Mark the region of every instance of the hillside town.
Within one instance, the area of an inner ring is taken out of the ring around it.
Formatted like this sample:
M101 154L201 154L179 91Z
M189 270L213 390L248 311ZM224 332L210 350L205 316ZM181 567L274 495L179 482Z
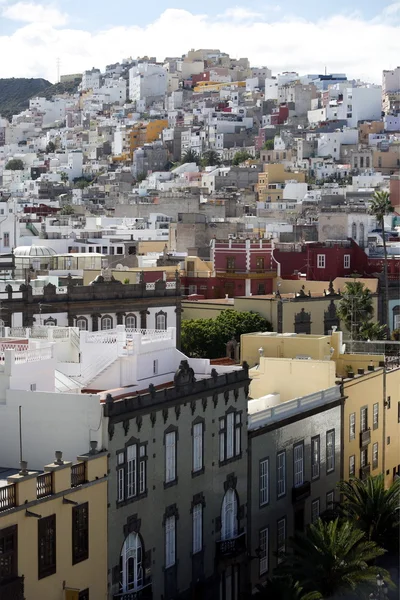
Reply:
M32 97L24 110L0 121L0 600L264 600L363 598L373 600L399 597L400 392L400 67L382 71L382 85L348 78L345 73L278 73L215 49L193 49L178 57L142 57L59 76L72 91L50 97Z

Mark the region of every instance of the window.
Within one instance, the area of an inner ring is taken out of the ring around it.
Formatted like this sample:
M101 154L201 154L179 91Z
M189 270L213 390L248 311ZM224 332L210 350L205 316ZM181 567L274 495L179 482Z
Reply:
M363 432L367 431L368 427L368 407L362 407L360 411L360 422L361 432Z
M158 373L158 359L154 360L153 361L153 375L157 375Z
M241 455L241 412L233 411L226 414L226 416L221 418L219 424L219 435L220 457L220 462L231 459Z
M73 506L72 511L72 564L76 564L89 558L89 506L87 502L78 506Z
M165 478L165 482L168 483L176 481L176 431L165 434L165 471L166 473Z
M146 444L128 444L125 451L117 452L117 501L120 502L134 498L146 492Z
M193 459L192 468L193 472L197 472L202 471L203 467L203 435L204 425L201 421L201 423L196 423L193 427L192 443L193 445Z
M237 498L236 493L233 489L228 489L224 497L222 505L221 516L221 540L227 540L235 538L237 535L238 528L237 509Z
M81 331L86 331L87 329L87 319L83 317L79 317L76 321L76 327Z
M349 477L354 477L355 475L355 455L351 455L349 458Z
M41 579L56 573L56 515L52 515L47 517L39 519L38 524L38 578Z
M89 600L89 588L84 589L79 592L78 600Z
M282 451L277 454L277 498L283 497L286 493L286 452Z
M269 552L269 533L268 528L265 528L259 531L259 570L260 576L268 572Z
M235 257L228 257L227 260L227 272L235 272Z
M109 316L105 316L101 318L101 330L111 330L113 326L113 322L111 317Z
M262 257L257 257L256 260L256 270L259 271L264 271L264 263L265 265L264 258Z
M166 519L165 524L165 567L167 568L171 567L175 564L176 560L176 516L171 516Z
M363 468L368 465L368 448L364 448L366 449L362 449L360 453L360 464L361 468Z
M10 234L6 232L3 235L3 246L5 247L9 247L10 245Z
M329 510L333 510L334 507L335 493L333 490L329 492L327 492L326 497L326 509Z
M285 517L277 521L277 561L279 565L281 563L286 552L286 517Z
M355 439L356 423L356 413L351 413L349 416L349 437L350 441Z
M130 533L125 540L121 554L121 592L135 591L141 589L143 586L143 554L141 541L139 535L136 533Z
M317 267L320 268L325 268L326 259L325 255L321 254L318 254L317 257Z
M344 255L344 269L349 269L350 267L350 255Z
M156 330L166 330L167 326L167 317L166 313L162 312L161 312L157 314L156 315L155 326Z
M398 402L398 421L400 424L400 402Z
M319 519L320 511L320 501L321 500L317 499L311 502L311 522L314 523Z
M294 486L297 487L302 485L304 481L304 443L296 444L293 449L294 465Z
M259 503L261 507L269 503L269 459L267 458L260 461L259 468Z
M373 408L373 428L374 430L378 428L379 424L379 403L374 403Z
M352 229L351 236L356 242L357 238L357 225L354 221L352 224Z
M320 472L320 436L316 436L311 439L311 474L313 480L319 478Z
M125 321L125 327L130 329L134 329L136 328L137 320L135 315L127 315Z
M1 581L18 576L18 566L17 543L17 537L18 531L16 525L0 530L0 581Z
M373 469L377 469L378 467L378 442L374 442L372 448L372 467Z
M202 526L203 507L201 503L194 505L192 514L193 522L193 546L192 551L194 555L202 550L203 544L202 537L203 533L202 529L203 525Z
M335 432L336 431L332 430L327 432L326 437L326 469L327 473L334 471L335 467Z

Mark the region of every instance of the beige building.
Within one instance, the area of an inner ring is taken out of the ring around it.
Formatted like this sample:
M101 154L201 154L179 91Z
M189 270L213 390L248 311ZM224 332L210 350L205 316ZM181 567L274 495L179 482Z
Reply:
M336 485L340 478L341 468L341 416L343 408L343 395L340 386L335 384L335 364L328 361L260 357L258 365L249 371L252 380L248 408L248 455L249 459L248 540L250 555L258 559L250 562L250 578L253 591L258 584L263 584L280 562L279 554L286 551L288 539L297 531L304 531L305 526L314 521L338 499Z
M278 163L264 164L264 171L258 175L258 183L256 187L256 190L258 194L258 200L261 202L273 202L282 200L284 187L287 182L292 181L300 183L305 183L305 173L286 171L284 164Z
M44 467L43 474L22 469L19 473L10 475L0 488L0 542L1 554L0 577L0 597L9 600L35 600L41 598L51 600L107 600L107 456L106 452L89 454L79 457L77 463L63 462L61 453L56 452L56 462Z

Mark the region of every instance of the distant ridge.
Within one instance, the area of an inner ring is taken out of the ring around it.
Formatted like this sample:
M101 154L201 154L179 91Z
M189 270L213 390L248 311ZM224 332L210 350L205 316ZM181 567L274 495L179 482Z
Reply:
M0 115L10 120L12 116L28 108L30 98L39 95L48 99L57 94L70 93L76 92L81 79L79 78L71 81L53 84L46 80L41 78L11 78L7 79L0 79Z

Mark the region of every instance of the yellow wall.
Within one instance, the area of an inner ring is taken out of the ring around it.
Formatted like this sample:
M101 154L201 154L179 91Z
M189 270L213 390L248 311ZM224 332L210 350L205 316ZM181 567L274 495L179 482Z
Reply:
M25 576L25 600L64 600L63 584L67 587L82 590L89 588L90 597L99 600L106 600L107 596L107 482L105 478L107 471L107 455L103 453L87 463L88 474L87 479L95 483L91 486L81 486L70 489L71 470L69 466L61 468L52 465L48 466L55 469L53 474L55 495L36 501L36 476L25 478L14 476L8 479L17 483L17 503L22 506L0 514L0 529L15 525L18 525L18 576ZM26 516L26 509L43 517L56 514L56 573L38 580L38 518ZM63 496L79 504L89 502L89 558L72 566L72 505L63 504Z
M386 397L390 399L390 408L386 407L386 429L385 433L386 439L390 436L390 444L386 444L385 453L385 472L389 471L388 475L385 474L385 481L388 486L393 480L393 469L400 467L400 430L399 417L400 389L400 368L387 372L386 381Z
M234 310L234 305L223 300L217 303L212 301L190 301L182 300L182 307L183 311L182 316L182 320L216 318L223 310Z
M157 140L164 129L168 127L168 119L160 119L151 121L147 124L146 131L146 143L152 142Z
M259 362L259 348L263 348L264 352L264 357L285 358L295 358L300 355L306 355L315 360L323 360L331 355L331 336L325 336L297 335L294 337L287 337L281 334L269 335L257 334L246 334L241 336L241 360L247 362L250 367Z
M185 258L185 263L184 267L186 276L205 277L211 277L213 272L212 269L212 262L203 260L196 256L189 256ZM188 263L194 263L194 269L188 267ZM194 275L191 274L194 273Z
M258 175L257 193L258 192L260 201L266 201L267 196L271 196L272 201L276 200L278 195L281 199L283 196L283 189L269 189L269 185L278 183L282 184L289 180L294 180L301 183L305 183L305 174L286 171L284 165L280 163L269 163L264 165L264 172Z
M148 267L144 269L138 268L129 268L126 270L121 270L111 269L112 276L118 281L124 282L125 279L130 279L129 284L136 284L141 272L165 272L168 280L174 279L176 268L174 267ZM89 285L95 278L101 274L101 269L89 269L83 271L83 285ZM160 274L160 280L162 277Z
M277 306L278 304L275 299L269 299L262 296L250 296L248 297L239 297L234 299L234 307L236 311L245 312L253 311L258 313L269 321L272 325L272 330L277 331Z
M251 377L253 377L250 388L250 396L255 399L268 394L276 393L280 393L280 401L283 402L300 397L326 389L335 385L335 363L330 361L323 361L269 358L261 357L259 367L260 368L251 370Z

